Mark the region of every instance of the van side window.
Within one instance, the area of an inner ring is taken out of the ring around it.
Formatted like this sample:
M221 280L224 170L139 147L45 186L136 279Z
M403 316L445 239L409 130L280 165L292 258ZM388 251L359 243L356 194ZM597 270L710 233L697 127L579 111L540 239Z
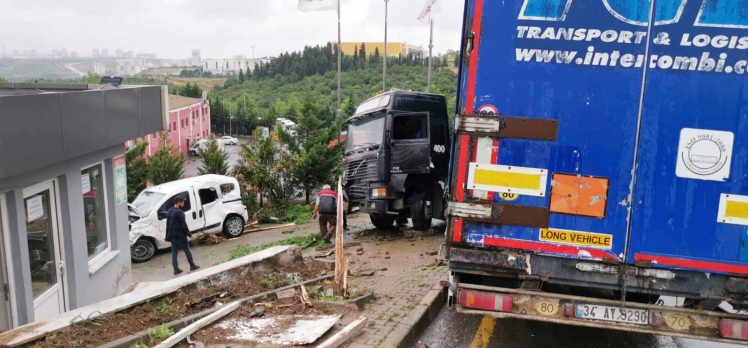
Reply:
M217 189L210 187L212 188L199 189L198 193L200 200L203 205L208 204L215 202L218 198L218 194L216 190Z
M392 129L393 135L393 139L397 140L414 139L423 139L428 137L428 126L426 114L415 114L411 115L394 116L393 120Z
M223 195L227 194L235 190L235 185L232 183L227 183L225 184L221 184L220 187L222 196Z
M191 210L191 204L189 194L188 192L183 192L173 196L166 200L164 204L159 208L158 213L158 217L160 221L166 218L165 214L170 208L174 206L174 202L175 198L180 197L184 199L184 206L182 209L183 211L187 211Z

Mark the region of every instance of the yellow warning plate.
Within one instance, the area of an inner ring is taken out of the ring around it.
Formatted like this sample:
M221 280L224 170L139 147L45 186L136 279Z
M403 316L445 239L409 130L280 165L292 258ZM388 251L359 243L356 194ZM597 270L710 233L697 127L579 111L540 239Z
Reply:
M718 222L732 224L743 225L748 226L748 196L735 195L731 194L721 194L718 216Z
M604 234L569 230L549 228L542 228L540 231L540 241L550 242L580 246L586 246L603 249L612 249L613 236L608 234Z
M479 163L470 163L467 183L468 189L505 193L544 197L546 193L547 179L547 170L543 169Z

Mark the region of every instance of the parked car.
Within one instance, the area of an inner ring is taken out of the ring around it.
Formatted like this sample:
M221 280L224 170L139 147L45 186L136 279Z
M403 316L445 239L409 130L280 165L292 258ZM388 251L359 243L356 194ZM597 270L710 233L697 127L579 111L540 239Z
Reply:
M188 153L191 156L199 156L199 151L200 149L204 150L208 147L209 140L205 139L200 139L202 140L199 140L189 148ZM222 139L218 139L217 143L221 151L224 151L224 143Z
M224 145L238 145L239 143L238 139L236 137L226 136L222 136L219 140L223 142Z
M184 210L187 224L194 237L207 233L221 233L229 238L239 237L243 232L245 224L248 219L248 212L241 199L241 193L238 181L232 177L209 174L175 181L148 188L139 194L130 207L131 219L129 237L131 252L131 257L134 262L143 262L152 258L156 250L171 248L171 244L164 240L166 228L166 213L174 204L175 198L180 197L185 200Z

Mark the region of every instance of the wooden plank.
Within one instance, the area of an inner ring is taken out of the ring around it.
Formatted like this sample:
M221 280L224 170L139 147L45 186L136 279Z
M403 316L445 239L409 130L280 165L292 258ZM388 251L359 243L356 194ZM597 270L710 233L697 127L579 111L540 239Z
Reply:
M350 339L356 336L363 328L366 321L366 317L362 316L355 320L345 327L340 331L323 342L315 348L335 348L343 344Z
M170 348L176 345L180 342L184 340L198 330L224 317L239 308L241 304L240 301L235 301L230 303L213 313L189 325L157 345L153 348Z

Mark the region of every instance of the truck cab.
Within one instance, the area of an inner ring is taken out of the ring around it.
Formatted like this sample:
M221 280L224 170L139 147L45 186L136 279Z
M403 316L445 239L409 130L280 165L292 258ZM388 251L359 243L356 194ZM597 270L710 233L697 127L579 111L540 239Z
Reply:
M403 222L411 218L415 229L429 229L432 218L443 218L444 203L443 192L448 173L450 140L445 96L409 91L394 90L374 97L362 103L347 121L347 139L344 158L344 186L352 207L358 207L361 211L369 214L373 224L381 229L391 227L395 221Z

